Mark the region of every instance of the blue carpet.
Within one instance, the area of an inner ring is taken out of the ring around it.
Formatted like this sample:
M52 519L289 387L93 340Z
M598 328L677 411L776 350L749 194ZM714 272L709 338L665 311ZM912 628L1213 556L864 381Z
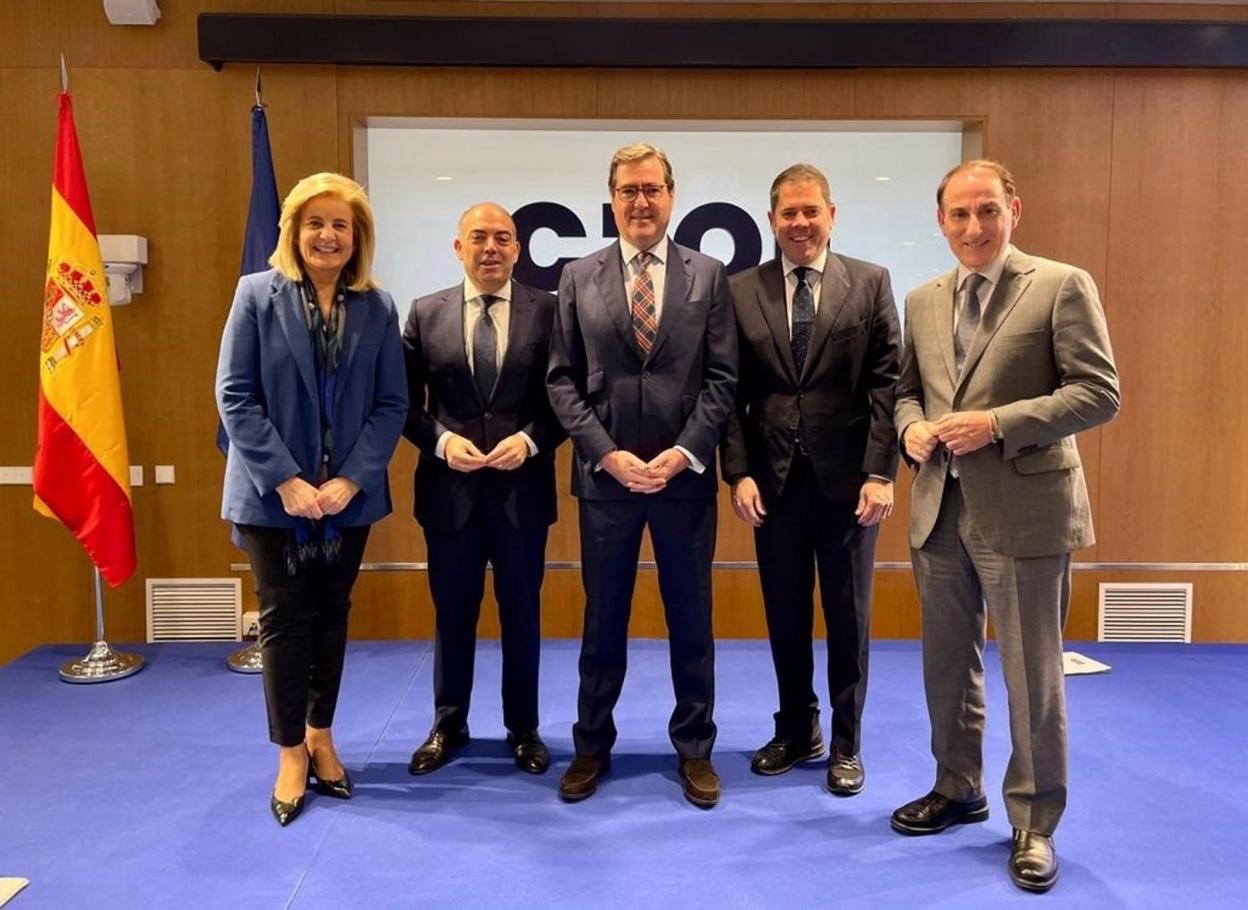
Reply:
M302 818L282 831L266 808L277 757L267 739L259 680L224 670L225 645L138 646L150 664L133 678L98 686L66 686L55 677L60 662L83 653L82 646L41 648L0 670L0 875L25 875L32 884L9 905L14 909L85 907L383 908L388 907L999 907L1039 900L1051 907L1241 907L1248 884L1248 849L1236 820L1248 805L1248 646L1075 645L1076 649L1113 665L1112 674L1069 679L1071 798L1058 839L1064 877L1046 898L1016 891L1005 874L1009 829L998 788L1008 752L1005 701L994 651L989 653L989 733L986 745L991 820L926 838L900 838L887 825L893 807L928 790L932 776L917 643L876 642L863 738L868 788L856 799L837 799L824 792L822 762L770 779L749 773L749 755L769 737L774 686L765 642L719 642L716 764L725 782L722 805L704 812L683 801L665 726L672 701L665 642L634 641L629 675L617 716L620 737L611 774L593 799L571 806L557 800L557 782L570 754L578 646L559 640L543 646L542 730L556 758L551 773L535 778L514 770L502 741L497 642L481 643L471 724L474 740L451 766L423 778L407 776L406 761L430 725L432 656L428 643L352 643L335 730L340 750L358 788L352 802L312 797Z

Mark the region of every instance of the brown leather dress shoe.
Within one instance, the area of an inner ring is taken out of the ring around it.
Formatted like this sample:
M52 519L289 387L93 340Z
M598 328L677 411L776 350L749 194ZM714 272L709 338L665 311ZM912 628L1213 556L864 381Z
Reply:
M938 833L954 825L981 822L987 820L989 814L986 797L982 796L975 800L961 802L952 800L933 790L924 796L902 806L891 815L891 826L895 831L908 835L925 835Z
M751 763L751 770L755 773L768 776L781 774L790 770L798 763L818 759L824 754L824 744L820 734L816 734L813 739L794 739L776 736L754 753Z
M827 776L827 789L834 795L845 797L853 796L862 792L865 782L865 771L859 756L834 748L828 767Z
M569 802L579 801L589 797L596 791L600 777L608 773L610 766L610 756L576 755L560 780L559 791L561 798Z
M532 774L542 774L548 769L550 762L550 756L548 748L535 730L525 733L518 734L507 732L507 744L511 748L516 765L523 771Z
M410 775L419 775L429 773L445 765L449 760L453 752L470 741L467 727L454 732L436 730L432 732L422 745L417 748L410 759L408 770Z
M711 808L718 803L721 791L720 780L710 760L703 758L680 759L679 772L684 782L683 791L688 801L702 808Z
M1008 867L1011 879L1016 886L1032 892L1046 892L1056 883L1059 873L1058 860L1052 838L1042 834L1014 829L1011 854Z

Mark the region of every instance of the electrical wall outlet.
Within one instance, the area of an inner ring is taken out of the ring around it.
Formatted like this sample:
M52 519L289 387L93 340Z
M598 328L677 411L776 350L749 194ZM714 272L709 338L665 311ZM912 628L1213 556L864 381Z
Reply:
M242 634L244 639L249 639L258 637L259 632L258 623L258 611L245 611L242 615Z
M154 465L154 482L157 484L175 484L175 467L172 465Z

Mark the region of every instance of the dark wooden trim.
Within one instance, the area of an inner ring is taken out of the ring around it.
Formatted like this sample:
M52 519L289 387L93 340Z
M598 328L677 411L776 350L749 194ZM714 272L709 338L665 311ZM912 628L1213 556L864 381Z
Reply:
M1248 67L1248 23L1109 20L884 21L676 20L460 17L449 18L202 13L198 19L199 57L219 70L225 63L265 63L424 66L668 68L740 68L977 67L1175 67L1208 68Z

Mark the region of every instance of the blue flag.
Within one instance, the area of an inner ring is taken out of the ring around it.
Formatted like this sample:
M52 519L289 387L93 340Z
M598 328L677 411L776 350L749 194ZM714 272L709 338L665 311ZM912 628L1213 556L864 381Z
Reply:
M252 185L240 267L240 276L269 269L268 259L276 247L279 233L280 207L264 106L258 103L252 107ZM228 436L219 420L216 437L216 445L223 455L228 452Z
M248 216L242 251L240 276L266 270L269 266L267 261L277 245L280 208L264 105L256 104L252 109L252 184Z

